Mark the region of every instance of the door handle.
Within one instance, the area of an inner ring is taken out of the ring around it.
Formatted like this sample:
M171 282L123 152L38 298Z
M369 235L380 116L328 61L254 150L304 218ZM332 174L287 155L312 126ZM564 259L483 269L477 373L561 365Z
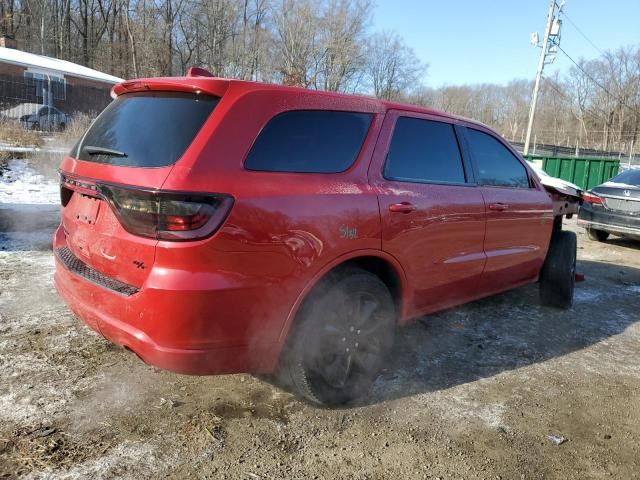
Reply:
M410 213L416 210L416 206L408 202L402 202L400 203L392 204L388 207L390 212L399 213L406 213L404 214Z
M499 203L489 204L489 210L498 211L503 211L508 209L509 207L508 205L500 202Z

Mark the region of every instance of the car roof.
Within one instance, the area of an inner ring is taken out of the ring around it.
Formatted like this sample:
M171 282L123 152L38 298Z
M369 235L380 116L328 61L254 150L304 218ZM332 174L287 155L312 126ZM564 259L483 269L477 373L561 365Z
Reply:
M328 99L327 108L333 107L340 110L340 101L347 101L352 109L355 103L361 111L382 113L391 110L399 110L407 112L426 114L461 121L494 131L480 122L460 116L434 109L398 102L377 99L373 97L309 89L297 87L243 80L221 78L209 76L193 76L181 77L159 77L138 79L122 82L114 86L112 90L112 96L116 96L131 92L136 92L152 90L189 91L214 95L222 97L227 91L244 92L276 92L289 95L305 95L322 97Z

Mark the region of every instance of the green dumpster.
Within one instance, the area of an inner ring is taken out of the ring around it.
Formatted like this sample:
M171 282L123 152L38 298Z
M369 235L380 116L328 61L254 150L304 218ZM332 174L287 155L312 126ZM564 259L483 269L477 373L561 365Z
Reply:
M526 155L526 159L539 165L546 172L550 175L568 181L577 185L586 190L598 185L615 176L619 171L619 159L613 159L588 158L572 157L549 157L533 155Z

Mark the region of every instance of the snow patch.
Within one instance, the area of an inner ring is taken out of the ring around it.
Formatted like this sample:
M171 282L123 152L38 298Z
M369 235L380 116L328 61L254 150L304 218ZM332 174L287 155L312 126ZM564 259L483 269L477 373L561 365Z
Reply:
M152 478L158 478L161 472L165 471L177 461L177 453L157 455L156 448L147 443L126 440L112 448L106 455L89 459L66 470L50 470L32 473L25 478L39 478L52 476L56 478L68 480L91 478L110 478L133 479L141 478L139 468L143 468L143 477ZM135 468L139 473L131 472Z
M583 289L576 289L574 293L574 298L577 302L584 303L594 302L598 300L602 296L603 292L595 290Z
M434 406L439 412L441 417L449 420L455 423L468 424L469 419L476 419L488 428L495 429L499 427L506 427L503 418L506 409L505 404L501 402L485 402L472 398L475 389L467 386L460 386L453 390L461 392L448 396L446 401L440 402L434 402L430 399L429 404ZM435 396L442 396L440 392Z
M15 159L8 162L6 169L0 171L0 204L41 204L56 205L60 203L59 182L45 179L45 176L37 172L24 160L19 160Z

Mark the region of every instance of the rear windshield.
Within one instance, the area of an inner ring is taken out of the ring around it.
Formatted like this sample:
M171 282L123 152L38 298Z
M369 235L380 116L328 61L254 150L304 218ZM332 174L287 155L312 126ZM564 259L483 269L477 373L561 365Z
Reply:
M134 167L160 167L173 164L181 157L217 104L219 99L215 97L194 94L161 92L155 93L146 92L121 95L101 113L72 152L75 157L82 160L106 164Z
M640 186L640 169L629 169L612 178L610 181L617 183L630 185L635 186Z

